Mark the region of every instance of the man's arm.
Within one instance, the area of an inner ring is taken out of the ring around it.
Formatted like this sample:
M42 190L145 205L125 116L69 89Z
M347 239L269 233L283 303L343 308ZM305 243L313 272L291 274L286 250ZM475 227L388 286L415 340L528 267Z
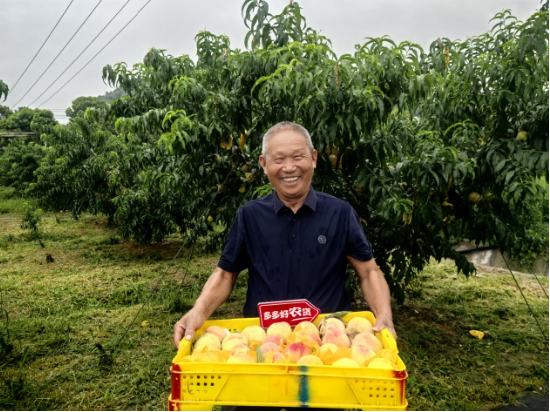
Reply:
M231 293L237 277L238 273L229 272L217 267L204 285L203 289L193 308L178 321L174 327L174 344L177 350L180 342L185 334L185 339L191 340L196 330L200 328L204 323L221 304L225 302Z
M397 337L392 320L391 301L389 288L383 274L374 259L367 261L362 261L355 259L350 256L346 256L360 280L360 284L363 295L366 301L376 317L376 323L373 331L378 332L385 328L389 330L395 338Z

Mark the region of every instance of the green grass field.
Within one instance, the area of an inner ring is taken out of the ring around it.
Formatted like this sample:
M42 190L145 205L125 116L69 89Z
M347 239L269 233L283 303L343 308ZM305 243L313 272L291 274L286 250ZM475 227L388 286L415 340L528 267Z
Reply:
M0 195L0 290L3 318L0 324L0 409L33 410L37 409L94 410L166 409L170 386L169 367L175 353L172 344L173 324L193 303L217 262L218 254L204 254L197 247L184 280L187 250L183 251L120 345L110 364L100 349L110 350L130 323L181 245L180 239L172 238L159 245L142 246L120 239L103 218L85 216L77 221L46 214L43 220L41 242L19 227L22 199L13 199L5 190ZM411 294L405 305L394 308L400 354L409 370L407 396L411 410L486 410L514 402L521 393L546 393L548 386L548 348L509 273L504 271L478 272L478 277L457 276L454 264L433 262L411 287ZM518 274L518 280L548 336L548 300L533 276ZM244 273L239 278L232 296L215 314L215 318L240 318L247 280ZM478 340L468 333L473 329L487 332L483 340ZM355 311L366 307L357 300ZM543 277L544 286L548 291L548 279Z

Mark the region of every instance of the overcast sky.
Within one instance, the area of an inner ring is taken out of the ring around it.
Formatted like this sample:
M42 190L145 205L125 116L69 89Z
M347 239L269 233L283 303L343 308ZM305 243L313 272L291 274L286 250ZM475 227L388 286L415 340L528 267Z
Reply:
M512 14L523 21L541 6L538 0L305 0L299 2L308 25L331 39L336 54L353 52L355 44L364 43L364 38L388 35L396 42L411 40L426 48L437 38L463 39L486 32L492 25L488 22L495 14L505 9L512 9ZM242 0L151 0L133 22L65 87L42 107L53 110L58 120L64 122L64 111L78 96L91 96L103 94L110 89L101 79L102 67L123 61L131 65L141 60L150 47L165 49L174 56L188 54L195 58L196 47L193 36L205 29L217 34L228 34L233 48L243 48L246 31L240 12ZM69 4L71 0L0 0L0 78L12 88ZM146 4L148 0L130 0L128 4L90 47L56 83L34 104L30 105L65 69L128 0L103 0L86 23L55 62L17 106L37 107L52 95L79 70ZM7 100L1 104L14 106L38 78L100 0L74 0L65 15L37 57ZM269 0L270 12L277 15L289 1Z

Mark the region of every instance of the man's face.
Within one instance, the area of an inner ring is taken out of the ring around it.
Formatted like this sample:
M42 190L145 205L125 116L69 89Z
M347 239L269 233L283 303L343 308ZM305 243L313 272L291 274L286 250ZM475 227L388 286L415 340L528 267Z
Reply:
M301 135L293 131L287 130L282 131L271 137L268 143L268 150L265 157L260 155L260 163L270 182L276 190L278 195L281 200L294 200L306 196L310 188L314 170L316 166L317 156L317 150L311 152L306 143L306 139Z

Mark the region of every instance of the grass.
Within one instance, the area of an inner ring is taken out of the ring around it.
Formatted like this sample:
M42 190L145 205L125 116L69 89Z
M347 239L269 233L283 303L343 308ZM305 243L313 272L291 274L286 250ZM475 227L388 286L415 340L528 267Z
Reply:
M13 214L20 215L24 213L25 207L25 201L34 206L38 203L33 199L24 199L17 195L13 188L0 187L0 219L8 214L13 215Z
M183 280L187 251L182 252L118 348L111 361L101 350L110 351L130 323L181 245L180 239L170 238L160 245L141 246L129 241L122 241L102 217L84 216L78 222L71 219L43 219L42 244L20 229L20 198L14 203L0 192L0 208L7 209L0 221L0 288L3 319L0 328L0 409L21 410L47 409L70 410L76 409L95 410L166 409L170 386L169 368L173 357L172 336L173 325L193 304L207 278L217 263L218 255L194 251L187 277ZM408 368L407 397L412 410L487 410L514 402L521 393L548 391L548 348L509 274L503 271L484 272L468 279L456 275L454 264L433 262L411 286L411 297L404 306L394 308L400 353ZM548 300L532 276L516 275L544 330L548 335ZM215 314L214 318L240 318L245 295L246 277L242 274L231 297ZM474 339L468 332L473 329L487 332L483 340ZM359 301L354 309L360 310L366 307ZM548 290L548 278L543 278L544 285Z

